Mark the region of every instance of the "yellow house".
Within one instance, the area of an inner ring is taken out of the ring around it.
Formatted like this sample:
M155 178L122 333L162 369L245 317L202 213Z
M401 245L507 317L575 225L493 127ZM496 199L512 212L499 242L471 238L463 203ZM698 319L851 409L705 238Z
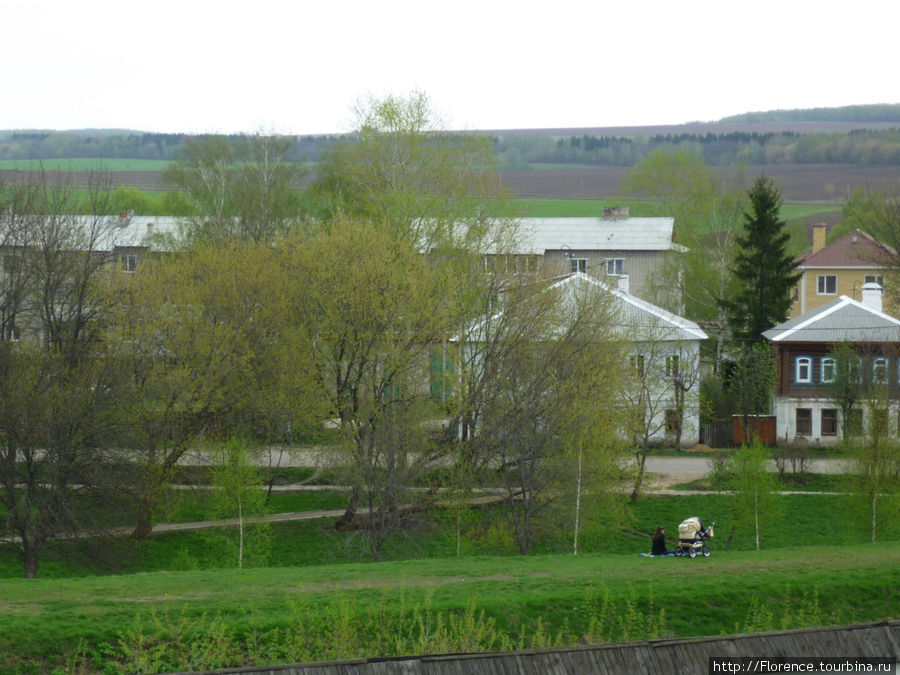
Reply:
M884 291L885 305L884 312L897 317L897 308L889 302L892 295L885 287L886 280L890 284L890 255L894 251L857 228L826 247L826 225L814 225L813 230L813 248L797 258L802 275L797 287L793 290L790 318L794 318L828 303L842 295L862 301L862 285L871 282L878 283Z

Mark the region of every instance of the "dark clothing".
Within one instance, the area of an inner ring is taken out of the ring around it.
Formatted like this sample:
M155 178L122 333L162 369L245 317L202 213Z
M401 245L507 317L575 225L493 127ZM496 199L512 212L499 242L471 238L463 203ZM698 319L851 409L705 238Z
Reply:
M668 552L666 548L665 536L661 534L653 538L652 542L652 546L651 555L666 555Z

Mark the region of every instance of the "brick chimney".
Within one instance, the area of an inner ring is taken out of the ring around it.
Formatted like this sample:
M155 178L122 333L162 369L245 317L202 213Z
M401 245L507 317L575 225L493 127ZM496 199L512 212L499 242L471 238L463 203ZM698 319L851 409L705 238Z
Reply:
M864 283L862 287L862 304L867 307L875 310L879 312L883 312L882 296L883 290L881 286L874 282Z
M813 225L812 230L812 253L816 253L824 248L826 244L827 225L824 223L818 223Z

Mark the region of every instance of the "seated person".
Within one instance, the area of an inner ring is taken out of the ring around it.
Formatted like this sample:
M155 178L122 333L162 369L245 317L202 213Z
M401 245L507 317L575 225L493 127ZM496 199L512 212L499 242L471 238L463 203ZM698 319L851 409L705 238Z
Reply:
M660 525L653 536L652 541L652 546L651 555L658 556L670 555L673 552L666 550L665 533L664 527Z

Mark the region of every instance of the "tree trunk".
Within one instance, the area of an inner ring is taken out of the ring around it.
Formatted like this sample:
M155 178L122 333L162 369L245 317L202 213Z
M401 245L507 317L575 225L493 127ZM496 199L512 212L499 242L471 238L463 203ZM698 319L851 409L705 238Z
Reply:
M634 480L634 486L630 498L631 502L636 502L639 494L645 472L646 454L646 448L640 448L636 454L637 462L637 473Z
M576 493L575 515L573 549L573 555L578 555L578 539L580 520L581 483L582 479L582 449L580 443L579 445L577 476Z
M37 578L41 554L41 546L38 542L31 540L28 536L22 537L23 545L23 556L24 578Z
M132 538L140 540L145 539L151 535L153 529L152 518L154 510L154 505L150 499L145 497L141 499L139 504L136 525L132 533Z
M360 497L359 491L358 487L354 487L351 493L349 501L344 514L335 524L335 529L339 531L346 530L350 528L354 520Z

